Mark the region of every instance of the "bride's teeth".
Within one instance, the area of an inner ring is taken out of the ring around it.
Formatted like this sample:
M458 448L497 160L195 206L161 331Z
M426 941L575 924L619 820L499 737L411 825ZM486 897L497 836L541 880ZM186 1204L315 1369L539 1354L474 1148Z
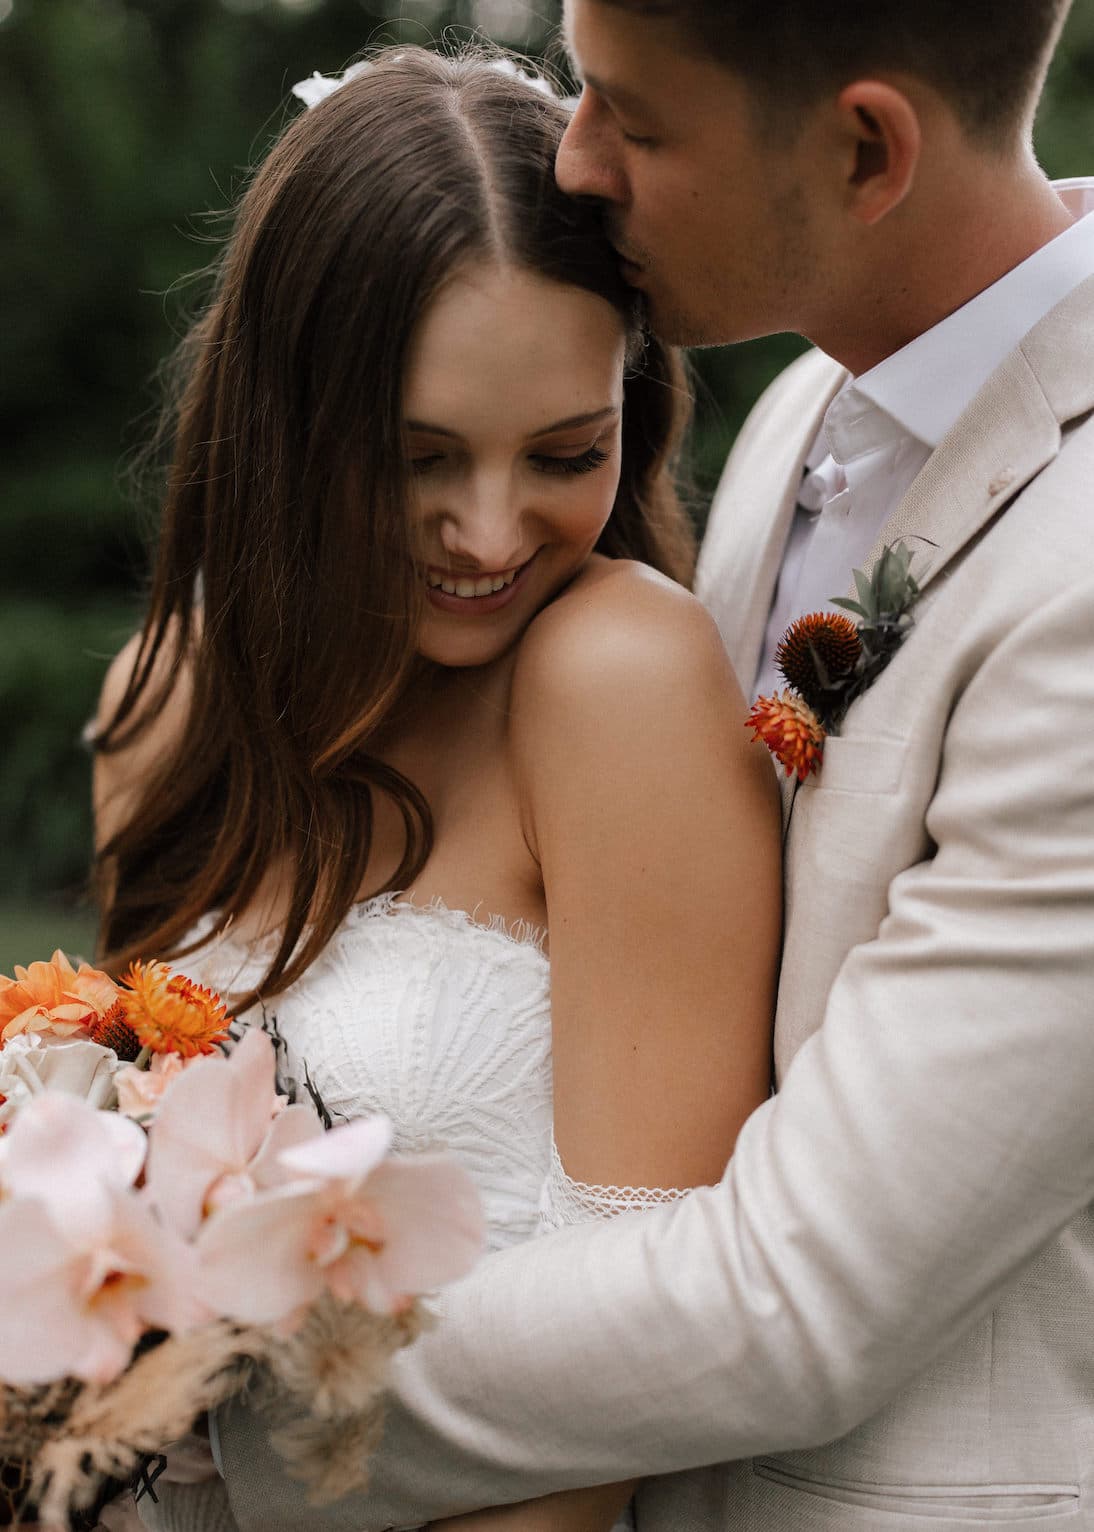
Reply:
M519 571L519 566L497 576L485 576L475 580L465 578L450 580L431 572L427 572L426 581L429 588L438 589L449 595L456 595L465 599L484 597L497 592L513 583Z

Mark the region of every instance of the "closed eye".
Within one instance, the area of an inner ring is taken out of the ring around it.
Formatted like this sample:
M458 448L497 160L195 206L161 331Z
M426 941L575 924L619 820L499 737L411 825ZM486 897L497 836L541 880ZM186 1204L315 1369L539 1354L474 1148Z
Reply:
M538 472L556 476L585 474L596 470L608 460L610 453L595 444L581 453L570 455L544 454L529 454L529 460ZM410 466L412 473L417 476L429 474L447 461L448 453L433 452L420 454L410 458Z
M571 456L553 456L541 454L532 454L530 460L540 472L559 475L590 473L608 461L610 454L605 450L595 445L580 454Z

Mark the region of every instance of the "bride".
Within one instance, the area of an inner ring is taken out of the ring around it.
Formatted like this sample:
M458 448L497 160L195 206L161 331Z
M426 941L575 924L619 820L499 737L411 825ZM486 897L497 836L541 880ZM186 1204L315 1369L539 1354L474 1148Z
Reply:
M94 740L103 963L165 954L231 995L237 1014L275 1017L294 1071L307 1071L332 1114L388 1113L402 1153L445 1146L478 1180L495 1249L574 1219L612 1215L720 1178L742 1122L767 1093L779 911L778 799L766 754L747 742L744 704L712 622L686 590L692 547L668 477L685 401L675 360L644 331L594 208L564 199L551 172L567 112L543 84L475 53L448 58L413 48L380 54L290 123L245 193L210 303L182 347L158 556L144 628L109 667ZM621 1484L461 1519L468 1527L609 1528L631 1490ZM259 1483L231 1465L233 1415L220 1421L232 1509L240 1527L263 1526ZM296 1526L323 1524L302 1502Z

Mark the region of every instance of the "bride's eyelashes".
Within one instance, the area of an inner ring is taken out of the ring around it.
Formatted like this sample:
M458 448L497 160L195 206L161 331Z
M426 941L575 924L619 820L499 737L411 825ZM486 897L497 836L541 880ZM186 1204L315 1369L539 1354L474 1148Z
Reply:
M577 454L529 454L529 460L539 472L554 475L577 475L590 473L605 464L611 455L608 451L596 444ZM411 470L416 475L425 475L434 471L449 459L448 454L434 452L421 454L410 459Z
M608 451L595 445L577 455L532 455L531 460L541 472L555 474L585 474L593 471L607 462L610 455Z
M409 460L411 470L415 475L427 474L445 459L445 454L431 453L418 456L412 456Z

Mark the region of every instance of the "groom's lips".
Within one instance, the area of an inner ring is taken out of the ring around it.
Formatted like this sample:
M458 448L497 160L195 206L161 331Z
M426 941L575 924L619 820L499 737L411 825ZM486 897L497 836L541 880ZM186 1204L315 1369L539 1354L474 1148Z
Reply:
M613 242L613 248L621 264L623 277L633 285L634 276L641 274L644 268L640 263L629 257L623 248Z

